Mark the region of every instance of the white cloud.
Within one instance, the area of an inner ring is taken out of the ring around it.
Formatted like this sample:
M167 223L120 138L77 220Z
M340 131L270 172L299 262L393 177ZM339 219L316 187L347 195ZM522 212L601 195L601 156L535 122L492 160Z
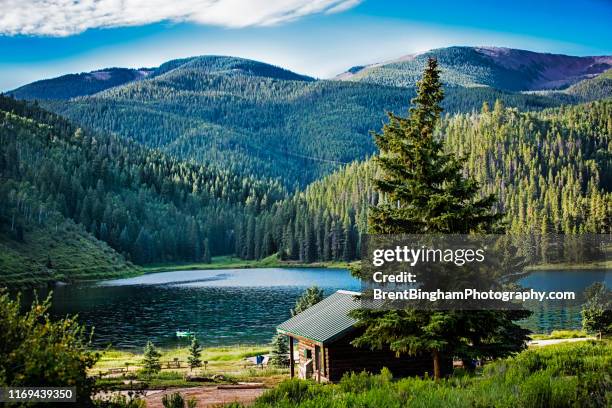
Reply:
M333 13L346 10L359 4L362 0L0 0L0 34L17 35L31 35L66 36L79 33L91 28L129 26L141 25L163 21L187 22L236 28L251 26L267 26L294 20L310 14L321 13Z

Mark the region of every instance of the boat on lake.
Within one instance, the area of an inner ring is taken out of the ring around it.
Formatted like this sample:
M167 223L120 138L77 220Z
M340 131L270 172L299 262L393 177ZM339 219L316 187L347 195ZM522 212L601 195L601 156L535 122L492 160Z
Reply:
M195 335L195 332L194 332L187 330L182 330L178 329L180 330L176 330L176 337L191 337Z

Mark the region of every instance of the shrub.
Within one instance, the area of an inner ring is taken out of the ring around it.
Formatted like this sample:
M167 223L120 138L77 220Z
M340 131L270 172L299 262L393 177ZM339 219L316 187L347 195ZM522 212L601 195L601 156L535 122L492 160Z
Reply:
M322 394L323 392L323 386L304 380L296 379L292 379L281 382L276 388L267 391L257 400L264 404L269 404L273 406L287 403L296 405L301 403L303 401L312 399Z
M195 408L197 405L196 400L193 398L189 400L185 400L180 393L176 392L171 394L167 394L162 397L162 404L164 408Z
M100 355L87 350L88 342L85 333L85 328L78 323L74 316L52 322L47 311L51 305L49 296L44 302L34 301L29 310L21 314L19 299L11 300L5 290L0 289L0 386L54 386L58 387L72 386L76 387L78 406L86 406L90 404L94 380L87 377L87 370L93 367Z
M96 408L146 408L146 402L139 398L130 398L124 395L114 395L109 398L105 399L97 399L93 401Z

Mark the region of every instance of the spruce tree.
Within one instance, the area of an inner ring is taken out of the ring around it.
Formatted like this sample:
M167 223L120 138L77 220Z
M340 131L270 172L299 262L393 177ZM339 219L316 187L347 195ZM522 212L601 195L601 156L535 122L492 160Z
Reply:
M202 349L199 342L195 336L192 339L189 349L189 356L187 357L188 363L190 370L201 366L202 362L200 358Z
M600 282L596 282L585 290L584 294L586 301L581 310L583 329L588 332L594 332L598 334L600 340L603 334L608 334L612 333L612 290L608 289L604 283Z
M148 375L152 375L158 373L161 369L161 365L160 360L161 354L150 340L145 344L143 359L143 368L144 372Z
M291 311L292 317L298 314L321 301L324 297L323 294L323 290L316 286L312 286L305 291L296 302L295 307Z
M272 347L270 355L270 364L276 367L287 367L289 364L289 350L288 337L280 334L278 334L273 337L271 344Z
M370 234L456 234L489 233L500 231L501 215L491 211L496 198L492 195L480 196L478 183L474 179L464 177L462 171L463 162L452 154L445 152L442 140L434 134L442 109L443 92L436 59L430 58L421 80L417 84L417 94L406 118L389 113L389 121L375 138L381 154L375 159L383 175L374 182L383 199L379 205L370 209L368 229ZM486 311L426 311L410 309L386 311L362 309L354 312L358 326L364 329L363 334L353 341L354 345L378 349L389 348L398 354L414 355L427 353L431 355L435 379L441 378L441 364L443 356L459 356L467 359L477 357L497 357L523 349L527 332L512 322L528 315L525 311L500 312Z

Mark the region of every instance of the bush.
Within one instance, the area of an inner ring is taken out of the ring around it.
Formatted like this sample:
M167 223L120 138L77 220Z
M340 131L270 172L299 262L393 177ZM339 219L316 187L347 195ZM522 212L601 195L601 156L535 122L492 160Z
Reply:
M352 372L344 375L339 383L340 389L344 392L360 392L365 390L369 390L373 388L380 388L389 384L393 379L391 372L386 367L381 370L381 374L377 375L372 375L364 371L357 373Z
M195 408L197 405L196 400L193 398L189 400L185 400L180 393L176 392L175 393L169 394L164 395L162 399L162 405L166 408Z
M265 392L258 400L258 402L275 406L285 404L291 404L295 405L299 404L303 401L310 400L323 393L323 386L319 384L313 383L305 380L295 379L291 379L281 383L275 388Z
M130 398L123 395L114 395L109 398L105 399L98 399L94 400L94 406L97 408L146 408L146 402L139 398Z
M52 322L49 316L50 297L43 302L34 301L28 312L21 314L19 299L11 300L5 290L0 289L0 386L54 386L58 387L72 386L76 387L78 406L90 405L94 380L87 377L87 370L93 367L100 355L87 350L88 343L84 327L79 324L74 316Z

